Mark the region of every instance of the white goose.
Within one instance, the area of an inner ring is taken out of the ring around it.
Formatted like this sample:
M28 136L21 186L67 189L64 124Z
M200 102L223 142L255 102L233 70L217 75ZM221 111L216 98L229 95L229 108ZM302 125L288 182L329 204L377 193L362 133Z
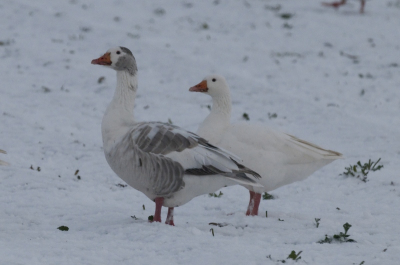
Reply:
M4 161L0 160L0 165L8 165L10 164ZM6 151L0 149L0 153L6 154Z
M195 134L173 125L160 122L136 122L133 115L134 103L137 90L137 68L136 61L130 50L124 47L116 47L110 49L100 58L92 60L92 64L104 65L117 71L117 84L114 96L105 113L102 122L102 134L104 151L107 162L116 174L128 184L143 193L156 203L156 207L153 221L161 222L161 206L169 207L166 223L173 226L173 208L184 204L193 198L200 195L214 192L223 187L229 185L237 184L261 186L256 180L260 177L257 173L240 164L236 156L210 144L204 139Z
M265 126L246 123L230 124L231 110L231 102L230 91L226 81L221 75L211 75L195 86L190 88L189 91L206 93L212 97L212 107L210 113L199 127L197 134L209 140L210 142L238 155L242 158L245 164L262 175L260 182L264 187L254 187L243 185L250 190L250 200L246 215L258 215L258 210L262 192L268 192L293 182L302 180L306 178L318 169L328 164L337 159L342 158L342 154L334 151L324 149L316 145L297 138L291 135L271 129Z

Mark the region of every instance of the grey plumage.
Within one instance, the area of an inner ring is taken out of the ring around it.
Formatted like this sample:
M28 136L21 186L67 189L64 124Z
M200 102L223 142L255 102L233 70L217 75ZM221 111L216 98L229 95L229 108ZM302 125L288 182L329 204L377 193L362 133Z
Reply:
M196 135L187 131L185 131L176 126L164 123L158 122L148 122L137 124L134 133L135 140L140 148L145 152L150 152L156 154L161 154L165 155L171 152L175 151L180 152L188 148L192 148L199 145L198 141L194 138L201 138ZM183 132L188 135L186 137L182 134Z
M130 55L134 57L133 53L127 48L125 47L120 46L121 50Z
M185 185L182 180L183 176L184 170L180 164L167 157L145 151L140 148L144 141L137 141L136 134L138 129L144 129L136 126L110 151L106 158L112 163L109 163L117 173L120 176L129 184L146 193L150 193L159 196L166 197L179 190ZM143 130L141 133L139 140L146 140L144 134L147 130Z
M136 75L138 68L137 70L137 66L135 58L132 53L129 49L124 47L120 47L122 51L126 53L128 56L121 56L115 64L114 69L118 71L122 71L124 70L128 72L132 75Z
M182 177L186 174L200 176L211 175L221 175L247 183L256 183L253 179L246 175L246 173L251 175L256 178L260 177L257 173L245 167L236 161L224 151L210 144L204 139L195 134L182 129L173 125L159 122L143 122L136 124L112 150L107 156L107 160L113 160L118 157L119 162L113 161L110 165L118 164L122 166L113 169L120 175L124 176L124 180L133 186L141 185L143 187L136 187L140 190L144 189L149 192L158 196L167 197L183 188L185 184ZM204 161L210 160L204 164L198 163L192 166L186 167L180 163L172 159L167 155L177 152L182 152L186 150L193 150L199 157L204 156ZM233 161L232 165L238 166L234 169L228 168L223 164L232 162L228 161ZM213 155L217 159L208 159ZM195 148L202 148L198 150Z

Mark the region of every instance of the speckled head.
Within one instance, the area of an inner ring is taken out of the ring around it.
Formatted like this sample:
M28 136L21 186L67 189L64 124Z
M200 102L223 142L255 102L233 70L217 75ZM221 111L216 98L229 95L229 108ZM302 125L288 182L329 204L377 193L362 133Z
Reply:
M130 75L135 75L137 71L137 67L135 58L132 53L128 48L122 47L115 47L109 49L105 54L97 59L92 60L91 64L96 64L106 66L111 68L117 71L127 71Z

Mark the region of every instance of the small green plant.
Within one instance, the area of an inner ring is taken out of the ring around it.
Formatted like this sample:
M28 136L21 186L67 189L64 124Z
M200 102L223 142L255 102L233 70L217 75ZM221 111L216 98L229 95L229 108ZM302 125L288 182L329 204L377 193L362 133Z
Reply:
M214 238L214 229L212 227L210 230Z
M13 43L15 41L9 40L5 40L7 41L0 41L0 46L7 46Z
M81 178L79 174L78 176L79 170L80 169L77 169L74 174L76 177L77 175L77 179L80 180L81 180Z
M339 234L336 234L332 236L325 235L325 239L318 241L317 243L323 244L324 243L328 243L337 242L341 243L348 242L357 242L354 240L347 237L351 236L347 234L348 231L352 225L348 223L345 223L343 226L345 233L340 232Z
M161 8L157 8L154 10L154 14L161 16L165 14L166 13L165 9Z
M268 118L270 119L277 118L278 117L277 113L268 113Z
M154 218L154 217L155 216L151 215L149 216L148 217L148 221L153 222Z
M318 229L319 226L319 221L322 219L318 218L315 218L315 224Z
M281 13L280 16L281 18L287 20L293 17L293 14L289 13Z
M272 195L266 192L264 192L263 196L263 200L272 200L276 198Z
M249 115L247 113L243 113L242 117L244 117L242 118L246 120L246 121L250 120Z
M282 6L278 4L274 6L272 5L266 5L263 7L267 10L271 10L270 11L276 12L280 11L281 7Z
M106 77L102 76L100 77L99 77L97 81L99 83L97 84L101 84L105 79L105 78Z
M224 194L220 191L218 195L215 193L209 193L209 196L212 197L219 198Z
M345 167L346 172L345 170L341 175L350 176L358 178L364 182L368 182L367 176L370 172L371 171L375 171L379 170L384 167L382 166L384 165L378 165L379 161L380 163L381 158L380 158L375 162L371 161L371 159L369 159L368 163L364 163L363 166L359 160L356 165L350 165L349 167Z
M212 222L208 224L211 225L212 225L220 227L224 227L230 225L227 223L218 223Z
M43 86L41 87L43 92L46 93L52 92L51 91L51 89L45 86Z
M169 124L173 124L172 120L169 118L168 117L168 122Z
M67 231L70 229L66 226L61 226L57 228L58 230L63 231Z
M300 251L296 254L297 253L293 250L289 255L287 258L287 259L291 259L295 261L297 261L301 259L300 253L301 255L302 251Z
M39 167L38 166L36 170L39 172L41 171L41 168ZM30 168L31 170L35 170L31 164Z
M301 255L302 251L299 251L297 254L294 250L292 251L291 252L286 259L291 259L297 262L298 261L301 259L300 253ZM286 260L284 259L280 260L276 260L276 262L285 263L286 263ZM265 256L269 259L273 261L275 261L272 257L271 255L267 255L269 256Z
M143 203L142 207L144 211L145 209L145 205Z
M283 26L283 28L290 29L294 28L293 27L293 26L287 23L284 23Z

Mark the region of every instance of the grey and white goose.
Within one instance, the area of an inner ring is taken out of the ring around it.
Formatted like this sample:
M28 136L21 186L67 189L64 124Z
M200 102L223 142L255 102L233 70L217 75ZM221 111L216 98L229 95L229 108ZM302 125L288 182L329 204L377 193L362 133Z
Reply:
M0 160L0 165L8 165L10 164L4 161ZM0 153L6 154L6 151L0 149Z
M117 71L117 83L114 96L105 113L102 122L102 133L104 153L108 163L115 173L129 185L145 194L148 198L154 201L156 205L153 221L161 222L161 206L169 207L166 224L174 225L173 218L173 209L188 202L195 197L200 195L214 192L223 187L236 184L242 184L252 186L261 186L258 182L260 175L240 163L240 158L211 144L206 140L191 132L170 124L159 122L136 122L133 113L135 99L138 86L136 61L131 51L124 47L116 47L110 49L100 58L92 60L92 64L103 65Z

